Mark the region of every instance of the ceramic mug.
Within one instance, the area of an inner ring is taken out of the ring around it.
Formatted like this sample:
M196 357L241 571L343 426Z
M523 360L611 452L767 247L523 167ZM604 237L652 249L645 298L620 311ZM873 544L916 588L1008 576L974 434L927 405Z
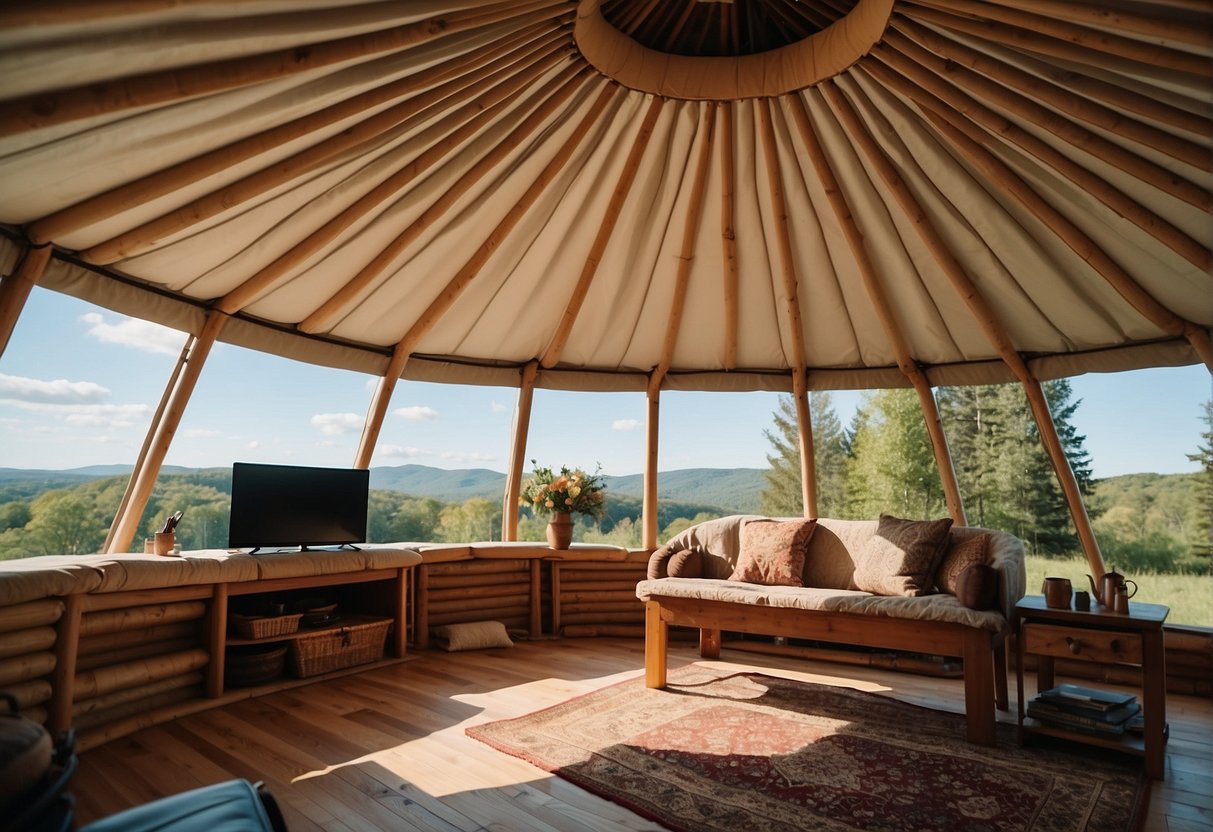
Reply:
M1072 585L1069 579L1058 577L1045 577L1042 590L1047 607L1057 609L1067 609L1071 608Z

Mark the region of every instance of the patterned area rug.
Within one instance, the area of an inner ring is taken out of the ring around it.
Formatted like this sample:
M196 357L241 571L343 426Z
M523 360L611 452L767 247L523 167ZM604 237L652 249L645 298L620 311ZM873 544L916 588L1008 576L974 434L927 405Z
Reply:
M1144 809L1147 787L1138 761L1123 755L1016 746L1013 726L999 725L999 744L991 749L967 744L963 717L902 703L884 696L748 673L722 677L692 665L670 674L671 685L663 691L645 689L640 679L617 684L527 716L467 728L468 735L531 763L678 831L880 830L884 832L1032 830L1036 832L1132 830Z

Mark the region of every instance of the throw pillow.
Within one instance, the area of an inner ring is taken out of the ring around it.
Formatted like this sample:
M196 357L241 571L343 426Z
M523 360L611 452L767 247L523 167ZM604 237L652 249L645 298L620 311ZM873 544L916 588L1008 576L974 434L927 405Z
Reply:
M703 577L703 550L697 546L693 546L687 549L674 553L667 562L667 573L669 577L684 578L698 578Z
M998 600L998 573L993 567L986 564L973 564L965 569L958 578L956 596L963 605L971 609L982 611L996 608Z
M881 595L921 596L929 592L953 522L950 517L931 521L916 521L881 515L877 530L858 553L854 580L858 589Z
M660 579L668 576L668 563L672 556L681 550L680 545L668 543L666 545L658 548L650 556L647 568L647 580Z
M503 623L496 621L478 621L432 627L431 633L438 647L450 652L497 647L512 647L513 643L508 634Z
M958 595L958 583L960 575L971 566L979 564L988 564L988 551L989 535L983 533L963 540L954 542L947 548L936 574L935 584L939 591L953 595Z
M741 548L736 566L728 580L771 585L803 587L803 573L808 544L816 524L816 519L781 521L760 519L744 522L741 532Z

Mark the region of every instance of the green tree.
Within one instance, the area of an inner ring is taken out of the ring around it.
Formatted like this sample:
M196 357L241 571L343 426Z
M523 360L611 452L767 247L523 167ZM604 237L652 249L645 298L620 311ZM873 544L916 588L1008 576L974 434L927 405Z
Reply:
M1195 491L1195 509L1194 538L1190 546L1192 552L1198 557L1213 560L1213 398L1202 406L1204 410L1203 419L1207 428L1200 434L1204 445L1198 445L1196 453L1187 455L1188 459L1200 464L1201 469L1197 476L1197 487Z
M10 529L19 529L24 527L32 518L29 501L15 500L0 505L0 531Z
M773 416L774 427L763 432L774 451L766 456L770 469L763 473L767 483L761 497L761 512L774 516L799 516L803 513L799 432L794 400L791 396L781 396ZM847 517L846 477L847 473L848 439L834 410L830 393L812 392L809 398L816 476L818 512L821 516Z
M38 496L31 505L31 519L25 528L28 533L26 540L31 554L43 555L50 554L80 555L97 552L104 542L108 528L105 518L100 515L93 503L73 491L51 491Z
M917 396L912 389L886 389L865 394L861 408L865 413L853 438L853 452L848 471L851 506L860 516L873 517L886 513L907 517L928 517L946 513L946 507L930 441Z
M502 514L500 504L484 498L471 498L461 504L450 504L441 510L438 534L439 539L446 542L466 542L498 539L500 535Z

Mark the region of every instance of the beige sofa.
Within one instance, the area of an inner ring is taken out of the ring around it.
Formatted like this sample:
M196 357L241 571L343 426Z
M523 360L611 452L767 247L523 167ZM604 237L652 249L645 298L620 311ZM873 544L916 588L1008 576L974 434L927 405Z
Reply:
M878 521L849 521L820 518L809 542L801 587L767 585L727 580L739 561L743 524L757 515L737 515L703 523L688 529L654 553L649 578L637 584L636 595L646 603L646 682L649 687L665 687L667 629L670 624L700 628L702 656L719 657L721 631L764 634L963 658L969 740L989 745L994 740L994 707L1007 708L1005 643L1015 603L1025 593L1024 546L1017 537L1003 532L973 527L952 527L948 546L986 533L990 572L997 584L991 609L971 609L946 592L909 596L880 595L855 589L854 577L858 560L878 528ZM653 577L664 574L660 565L672 553L698 546L702 553L702 577Z

